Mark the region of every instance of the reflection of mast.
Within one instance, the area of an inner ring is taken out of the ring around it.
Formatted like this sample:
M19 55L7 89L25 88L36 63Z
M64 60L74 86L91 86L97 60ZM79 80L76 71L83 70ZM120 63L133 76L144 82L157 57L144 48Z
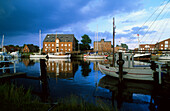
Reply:
M98 23L97 25L97 53L98 51Z
M41 30L39 30L39 48L40 52L39 52L41 55Z
M2 41L2 53L3 51L3 44L4 40L4 36L3 34Z

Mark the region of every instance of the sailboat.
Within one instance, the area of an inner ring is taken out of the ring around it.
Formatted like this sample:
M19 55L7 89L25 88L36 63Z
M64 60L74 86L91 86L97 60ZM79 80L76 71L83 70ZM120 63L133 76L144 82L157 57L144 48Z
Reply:
M150 60L151 54L152 53L136 53L138 54L134 54L134 59L137 60ZM139 42L140 44L139 39L139 34L137 34L138 38L138 51L140 48Z
M107 55L99 55L96 53L91 55L88 54L84 55L84 58L89 59L106 59L107 57ZM98 51L98 24L97 26L97 53ZM95 35L96 35L96 34L95 33Z
M39 30L39 51L40 49L39 53L34 53L30 55L30 58L46 58L47 55L42 55L41 52L41 30Z
M148 67L124 67L123 70L124 72L128 72L124 75L123 74L123 78L128 79L140 80L144 80L153 81L153 70ZM98 64L99 70L104 74L114 77L120 78L119 77L119 73L118 75L119 69L119 67L113 66L114 67L110 66L103 65L99 63ZM113 45L114 43L114 31L115 33L114 29L115 31L114 27L115 29L114 22L114 18L113 21ZM114 53L114 48L113 51ZM114 60L114 58L112 59ZM114 63L114 61L112 62Z
M4 34L2 38L2 41L1 46L2 44L1 48L2 46L2 51L0 53L0 57L4 60L10 60L12 57L4 51L3 47L4 39Z

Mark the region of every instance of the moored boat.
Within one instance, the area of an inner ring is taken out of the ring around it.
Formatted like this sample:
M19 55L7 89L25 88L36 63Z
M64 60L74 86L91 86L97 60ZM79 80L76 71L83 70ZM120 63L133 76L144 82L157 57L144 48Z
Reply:
M133 68L124 67L123 70L125 72L127 72L127 74L123 75L123 78L128 79L143 80L148 80L152 81L153 79L153 70L147 67L131 67ZM99 70L104 74L115 77L119 78L118 71L119 71L119 67L113 67L102 65L99 63L98 64Z
M84 55L84 58L89 59L106 59L107 55Z
M170 55L161 55L159 58L159 60L170 60Z
M14 51L16 52L11 52L10 55L15 58L20 58L21 57L21 53L20 55L19 51Z
M51 58L62 59L69 59L71 56L71 54L66 55L62 54L57 54L53 53L55 54L48 53L47 56L47 58Z
M35 54L31 54L30 57L31 58L46 58L47 56L48 55L44 55L37 53L33 53Z

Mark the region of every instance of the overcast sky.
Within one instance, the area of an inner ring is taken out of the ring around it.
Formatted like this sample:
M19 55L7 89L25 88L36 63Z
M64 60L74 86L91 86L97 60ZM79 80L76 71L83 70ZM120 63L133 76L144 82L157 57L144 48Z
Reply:
M92 40L91 46L93 47L93 41L96 41L95 33L97 32L97 25L98 27L98 41L104 39L107 41L112 41L113 36L113 17L115 18L116 32L115 36L116 42L115 44L125 43L132 49L136 47L138 43L138 39L137 34L139 34L140 43L144 44L145 43L152 44L165 39L170 38L170 23L169 25L170 17L170 5L169 0L0 0L0 42L2 39L2 35L5 35L4 45L8 45L11 44L15 45L32 44L39 45L39 31L41 28L42 34L42 39L41 44L47 33L48 34L53 33L74 34L77 39L81 42L81 36L85 34L89 35Z

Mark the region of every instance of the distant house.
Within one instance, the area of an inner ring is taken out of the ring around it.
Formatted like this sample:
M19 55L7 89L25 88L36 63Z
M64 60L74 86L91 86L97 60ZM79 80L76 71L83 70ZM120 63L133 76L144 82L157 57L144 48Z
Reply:
M140 44L139 47L140 52L151 52L155 50L155 44Z
M58 35L54 34L47 34L43 42L43 52L46 53L72 53L70 52L74 51L75 47L75 39L74 34L56 34Z
M38 52L39 51L39 47L37 46L32 45L34 44L28 44L23 46L25 47L22 49L22 52Z
M9 53L13 52L18 51L21 49L19 47L11 46L3 46L3 51L8 53L11 52Z
M120 52L126 52L126 48L124 48L120 46L116 46L115 49L114 47L115 53Z
M94 51L103 52L111 52L111 41L104 41L104 39L101 39L101 41L94 41L94 50L93 48Z

